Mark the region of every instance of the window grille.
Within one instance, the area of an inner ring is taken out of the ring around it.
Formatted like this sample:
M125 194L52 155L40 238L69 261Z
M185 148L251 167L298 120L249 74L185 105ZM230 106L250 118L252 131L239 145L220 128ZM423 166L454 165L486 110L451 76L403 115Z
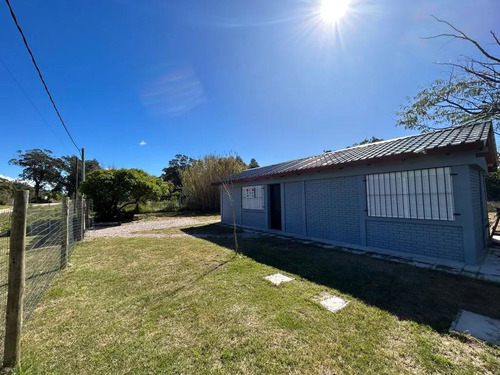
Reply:
M366 175L366 183L368 216L377 217L392 217L399 218L454 221L454 215L452 181L449 167L417 170L374 174Z
M257 186L248 186L242 187L242 208L250 210L264 210L264 195L265 189L263 185L259 185Z

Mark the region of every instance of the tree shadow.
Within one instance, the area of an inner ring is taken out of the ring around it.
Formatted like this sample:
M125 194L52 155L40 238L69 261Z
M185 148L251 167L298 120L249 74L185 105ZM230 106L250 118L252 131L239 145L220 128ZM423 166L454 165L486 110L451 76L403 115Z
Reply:
M179 229L184 233L195 236L200 235L225 235L230 236L234 234L234 229L230 227L222 225L215 223L210 224L202 225L183 228ZM237 234L240 234L244 232L242 229L237 228L236 231Z
M500 285L470 278L393 262L345 252L335 249L326 249L316 244L304 244L294 239L282 239L266 236L255 238L246 238L242 235L238 240L240 252L260 263L274 267L284 272L295 274L314 283L335 289L342 293L395 315L402 320L408 320L427 325L440 332L447 331L459 310L464 309L495 318L500 318ZM212 236L204 239L213 243L234 250L234 241L228 237ZM182 229L187 233L192 234L210 231L202 226ZM205 227L214 227L213 223Z

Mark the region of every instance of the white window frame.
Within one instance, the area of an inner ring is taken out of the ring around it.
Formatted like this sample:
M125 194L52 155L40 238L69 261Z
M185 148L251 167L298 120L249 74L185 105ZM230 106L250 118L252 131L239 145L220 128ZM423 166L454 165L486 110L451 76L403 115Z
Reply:
M241 190L241 195L242 209L244 210L263 211L265 208L265 185L254 185L252 186L243 186Z
M440 167L415 170L371 174L365 175L367 208L368 216L373 217L398 218L428 220L455 221L454 208L453 181L451 175L450 167Z

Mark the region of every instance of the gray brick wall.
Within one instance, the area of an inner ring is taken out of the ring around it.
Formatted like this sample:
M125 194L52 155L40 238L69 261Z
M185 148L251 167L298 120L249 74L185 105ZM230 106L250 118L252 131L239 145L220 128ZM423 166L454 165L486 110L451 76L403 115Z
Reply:
M285 231L291 233L299 234L303 234L303 225L304 221L303 206L303 182L290 182L284 184L285 217Z
M360 225L359 188L357 176L305 181L306 206L306 213L307 235L313 237L334 240L354 244L360 244Z
M245 210L241 212L242 220L242 225L244 225L259 228L267 229L266 226L266 220L264 211L251 211Z
M462 231L462 227L445 226L434 223L430 224L425 224L385 220L366 220L367 245L380 248L417 254L460 261L464 261L464 257Z
M483 176L481 172L474 168L470 168L470 176L471 188L474 230L476 234L476 249L479 255L485 246L484 245L484 240L483 236L485 235L485 225L486 221L483 217L483 208L481 207L483 202L483 192L481 188L481 181L480 181Z
M226 192L223 187L221 187L222 191L222 197L221 220L222 222L232 224L233 221L232 214L233 216L230 200ZM229 189L231 193L235 210L236 223L239 224L241 219L241 187L233 187Z

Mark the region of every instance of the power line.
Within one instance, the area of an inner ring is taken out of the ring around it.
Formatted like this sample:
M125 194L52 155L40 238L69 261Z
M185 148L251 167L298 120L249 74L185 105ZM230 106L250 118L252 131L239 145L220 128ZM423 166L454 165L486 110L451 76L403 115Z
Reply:
M40 70L32 52L29 46L26 38L18 22L12 7L9 0L5 0L10 11L13 20L18 30L22 37L25 46L29 54L37 72L41 81L50 100L54 108L61 123L72 142L79 152L81 152L79 147L77 145L64 122L60 113L54 101L45 81Z
M0 63L4 66L5 70L6 70L30 103L41 119L47 126L49 128L56 138L61 144L61 145L66 146L61 140L54 130L53 128L47 121L41 113L31 98L21 84L17 79L12 72L5 63L1 57L0 58Z

